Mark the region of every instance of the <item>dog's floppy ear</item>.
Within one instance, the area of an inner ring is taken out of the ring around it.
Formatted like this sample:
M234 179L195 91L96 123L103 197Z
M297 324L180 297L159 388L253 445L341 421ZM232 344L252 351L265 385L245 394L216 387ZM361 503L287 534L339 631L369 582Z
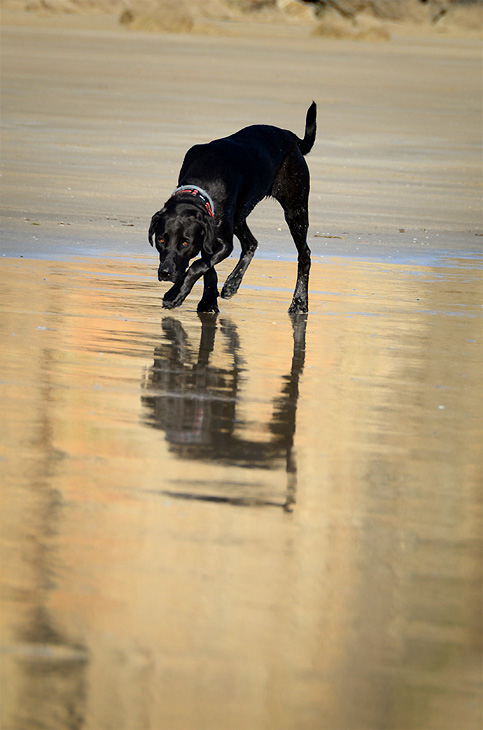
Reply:
M165 212L165 207L157 212L152 217L149 229L148 236L149 243L153 246L153 237L155 233L157 225L159 221Z
M202 220L200 222L203 228L203 244L202 248L203 252L209 255L213 253L215 246L217 238L216 233L216 225L214 219L210 216L204 215Z

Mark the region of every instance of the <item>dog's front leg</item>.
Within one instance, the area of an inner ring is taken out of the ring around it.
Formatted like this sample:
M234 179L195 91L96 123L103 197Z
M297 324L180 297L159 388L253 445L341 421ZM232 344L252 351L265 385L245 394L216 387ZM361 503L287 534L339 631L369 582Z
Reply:
M206 256L197 260L188 268L182 281L174 285L165 295L163 299L163 307L170 309L181 305L190 292L197 280L202 276L206 275L208 278L208 292L206 288L207 283L205 278L205 293L200 303L201 307L205 299L205 294L207 294L206 302L211 301L211 308L208 309L204 308L198 311L218 311L213 308L213 302L216 308L216 299L218 295L216 286L217 278L214 266L229 255L231 250L229 246L223 246L216 252L210 256Z
M178 282L172 286L164 295L163 300L163 307L168 308L172 308L179 305L174 303L179 294L183 282Z
M194 263L184 275L182 279L172 286L165 294L163 298L163 308L171 309L180 306L188 295L197 279L202 275L202 272L194 278L192 270L194 267ZM188 277L191 271L191 278Z
M219 309L217 303L217 299L219 295L217 285L218 279L216 271L214 268L210 268L204 275L204 289L202 298L198 304L197 311L200 312L209 312L218 313Z

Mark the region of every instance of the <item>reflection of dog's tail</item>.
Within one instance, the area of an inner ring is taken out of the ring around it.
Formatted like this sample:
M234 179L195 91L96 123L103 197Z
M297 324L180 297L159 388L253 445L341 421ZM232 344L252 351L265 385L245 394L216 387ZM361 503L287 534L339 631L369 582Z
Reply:
M298 145L301 152L304 155L308 154L314 145L316 134L316 125L317 107L315 102L312 102L307 112L306 119L305 134L303 140L298 139Z

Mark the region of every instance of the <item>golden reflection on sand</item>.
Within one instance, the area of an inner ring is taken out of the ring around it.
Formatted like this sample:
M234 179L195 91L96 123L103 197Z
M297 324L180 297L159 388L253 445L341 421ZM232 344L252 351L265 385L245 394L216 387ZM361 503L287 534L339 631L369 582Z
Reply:
M311 282L311 314L294 322L286 315L296 264L254 261L238 297L222 305L219 317L198 318L195 293L179 311L163 312L151 258L55 262L3 259L0 263L2 409L0 450L2 578L2 727L18 730L31 727L142 730L363 729L477 730L481 720L481 534L477 516L481 478L481 277L470 262L458 261L436 269L350 261L314 261Z

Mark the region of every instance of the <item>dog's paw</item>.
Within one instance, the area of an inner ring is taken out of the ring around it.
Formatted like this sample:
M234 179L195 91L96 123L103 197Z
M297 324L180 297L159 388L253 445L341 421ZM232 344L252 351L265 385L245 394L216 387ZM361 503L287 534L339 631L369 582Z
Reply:
M163 308L171 309L181 305L184 300L184 297L180 296L180 291L179 286L175 285L165 293L162 302Z
M198 303L197 310L198 313L219 313L219 309L215 300L210 302L202 300Z
M221 298L225 299L229 299L233 297L236 293L238 289L238 286L226 282L222 289L221 296Z
M178 297L173 298L169 298L165 295L162 301L162 307L168 309L172 309L178 306L182 303L183 299L182 299Z

